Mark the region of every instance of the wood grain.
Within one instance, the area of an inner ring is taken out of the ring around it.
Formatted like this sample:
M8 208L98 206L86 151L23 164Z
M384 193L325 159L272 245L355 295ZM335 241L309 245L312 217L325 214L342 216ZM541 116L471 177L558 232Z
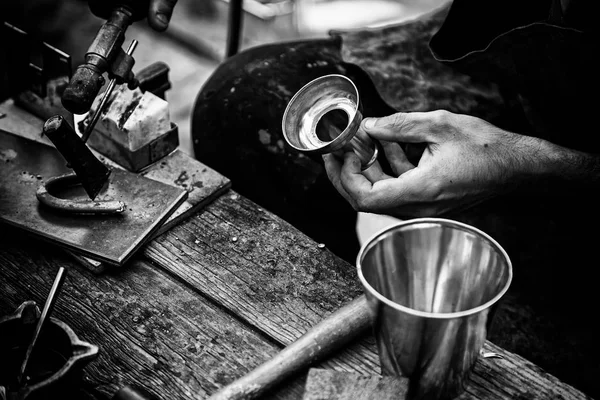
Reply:
M326 315L338 309L359 295L361 291L356 282L354 268L298 231L290 225L231 190L229 194L217 199L214 207L210 206L203 212L150 243L141 251L154 263L173 273L200 290L214 301L231 310L283 345L288 345L317 323ZM377 354L363 350L361 354L350 352L343 356L344 362L331 361L338 368L368 373L378 367ZM362 349L365 344L359 344L357 348Z
M155 264L177 276L244 321L282 345L288 345L329 314L361 293L354 267L322 248L290 225L231 190L228 195L222 196L198 214L155 240L143 249L143 254ZM583 394L524 359L487 342L483 350L499 353L504 359L480 359L477 363L472 378L462 399L512 399L587 398ZM321 365L335 370L370 375L379 373L378 360L373 337L368 336Z
M10 314L24 300L34 300L42 306L59 264L66 267L67 276L53 315L68 324L82 340L98 345L100 349L100 356L84 368L83 387L93 397L110 397L118 388L127 384L139 384L164 399L194 399L203 398L238 375L246 373L261 363L264 359L275 355L280 348L246 326L178 280L142 261L136 261L127 267L114 270L100 276L92 274L53 249L40 242L11 242L0 253L0 286L3 294L0 298L0 315ZM301 396L303 383L301 379L277 395L276 399L296 399ZM34 244L39 251L33 253L27 248Z
M360 296L327 317L273 357L249 373L229 384L211 396L208 400L244 400L259 399L262 395L290 377L325 358L342 347L355 341L355 339L363 336L370 327L370 316L368 304L365 296Z

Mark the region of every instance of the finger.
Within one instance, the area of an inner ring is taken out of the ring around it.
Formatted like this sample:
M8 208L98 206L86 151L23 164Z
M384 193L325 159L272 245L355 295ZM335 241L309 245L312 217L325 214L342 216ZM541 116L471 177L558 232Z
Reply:
M412 163L409 162L406 155L401 147L399 143L393 142L381 141L382 146L387 159L394 173L398 176L415 167Z
M167 29L170 20L175 6L178 0L150 0L150 4L148 14L148 22L150 26L154 29L158 31L163 31Z
M325 154L322 156L324 163L325 167L328 178L331 182L335 189L336 189L354 208L355 204L353 200L345 190L342 185L340 178L341 174L342 164L334 155L330 154Z
M356 204L360 204L365 199L369 198L369 193L373 185L362 173L361 168L361 163L358 157L352 152L347 152L344 157L344 161L340 173L340 181L343 188L351 198L353 198Z
M371 166L362 172L365 177L372 183L379 181L379 180L393 178L388 175L383 171L381 166L379 162L375 161Z
M407 113L398 112L398 113L379 118L365 118L361 123L361 127L371 136L377 139L385 141L405 142L416 143L433 141L434 138L430 130L431 122L429 113L423 113L419 112Z
M364 201L360 202L362 208L366 211L376 212L393 211L398 216L402 215L404 216L414 214L414 216L426 214L436 201L435 197L430 196L432 192L429 187L427 178L428 174L420 169L414 168L401 175L397 178L384 180L374 183L370 190L369 195Z

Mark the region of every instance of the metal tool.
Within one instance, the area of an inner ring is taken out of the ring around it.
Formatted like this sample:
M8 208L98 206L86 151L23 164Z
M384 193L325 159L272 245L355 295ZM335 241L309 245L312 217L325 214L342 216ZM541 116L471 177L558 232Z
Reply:
M49 138L77 175L81 184L90 198L94 200L109 178L111 171L107 166L97 159L91 151L79 137L71 126L62 117L56 114L45 122L42 133Z
M138 81L141 92L149 91L166 101L166 91L171 88L171 83L169 79L169 67L165 62L158 61L149 65L138 71L136 78Z
M149 1L143 0L102 1L97 0L88 2L92 13L107 20L100 29L85 55L85 62L78 67L72 77L62 96L62 103L65 108L75 114L83 114L89 111L94 101L105 82L103 74L107 73L111 80L115 79L116 84L127 83L132 89L138 85L132 70L134 59L122 49L126 30L130 24L137 20L143 19L147 14Z
M6 60L6 70L5 82L0 82L0 99L11 97L16 105L43 119L51 122L60 120L60 132L51 138L54 144L63 154L75 171L82 179L82 183L91 199L95 197L111 172L84 146L78 145L79 137L70 126L74 124L73 115L61 105L61 96L71 77L71 60L69 55L43 42L39 42L17 27L4 23L0 28L0 51L4 50L4 60ZM29 60L36 60L36 64Z
M106 89L103 94L99 104L97 108L94 113L90 122L87 126L81 138L84 144L86 143L106 105L106 104L112 93L117 82L117 78L113 77L110 81ZM139 41L133 40L127 50L126 54L131 56L135 50Z
M0 130L0 158L2 169L0 180L0 222L34 235L55 245L89 258L118 266L123 265L167 220L187 198L189 192L178 186L174 186L142 175L115 168L110 175L109 182L99 194L97 199L121 201L127 205L125 212L103 217L84 214L75 215L54 210L41 205L36 196L39 185L47 179L72 172L65 165L63 156L54 147L32 141ZM88 196L81 185L54 191L54 196L75 200L85 200Z
M246 375L226 386L211 396L208 400L249 400L259 398L284 380L319 361L364 334L371 327L369 310L365 296L361 295L319 323L294 342L284 349L274 357Z
M105 82L104 74L107 73L110 80L109 85L95 114L94 119L85 132L83 138L79 138L75 131L69 132L65 130L63 135L58 136L51 140L72 167L92 200L107 181L110 173L88 175L89 170L83 166L98 164L94 161L95 157L89 150L83 150L85 143L89 137L115 85L127 83L130 88L136 88L138 83L131 69L135 62L132 55L138 41L133 41L126 53L121 47L125 38L125 32L129 25L137 20L143 19L147 15L149 0L132 0L102 1L98 0L89 2L91 12L107 20L101 27L85 55L85 62L78 67L63 91L61 101L65 109L75 114L82 114L89 111L94 101ZM68 149L74 146L81 150L81 155ZM84 146L76 145L77 140Z
M40 318L39 318L30 342L27 349L18 374L17 377L17 386L21 386L26 375L25 374L29 360L34 349L39 336L46 320L50 317L64 281L65 273L64 267L60 267L45 303Z
M41 185L36 192L36 196L39 202L47 207L66 213L87 214L119 214L124 212L126 207L124 202L116 200L97 201L83 200L74 200L61 198L53 195L52 192L67 188L71 186L75 186L79 184L79 179L76 174L71 173L50 178Z
M75 398L78 391L73 384L77 382L85 365L95 359L99 352L98 346L81 340L77 335L67 324L60 320L52 317L47 317L41 334L34 350L26 371L28 379L25 385L16 385L16 376L21 363L23 354L28 344L26 336L30 336L42 314L35 301L29 300L22 303L12 314L0 317L0 336L4 339L0 344L0 358L3 367L9 366L8 370L4 369L9 375L3 376L4 383L9 385L5 387L5 398L9 400L23 400L65 398Z

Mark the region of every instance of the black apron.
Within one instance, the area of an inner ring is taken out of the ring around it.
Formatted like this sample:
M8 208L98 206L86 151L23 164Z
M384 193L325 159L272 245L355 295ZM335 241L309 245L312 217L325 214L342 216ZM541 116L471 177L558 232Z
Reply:
M565 11L559 0L503 0L497 1L455 0L442 26L430 41L430 49L437 60L471 76L496 82L507 96L518 100L529 123L529 132L519 132L538 136L567 147L593 153L598 152L600 144L600 133L594 124L598 110L599 81L597 64L593 60L597 53L598 45L594 23L594 1L568 0Z

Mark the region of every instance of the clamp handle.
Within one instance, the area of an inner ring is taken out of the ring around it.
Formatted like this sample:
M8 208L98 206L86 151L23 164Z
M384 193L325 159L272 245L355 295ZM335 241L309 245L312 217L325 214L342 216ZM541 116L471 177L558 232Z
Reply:
M137 84L132 69L135 61L132 56L124 51L121 47L125 39L125 31L135 19L140 17L140 11L145 3L146 9L144 16L147 14L148 6L147 2L129 0L116 2L109 1L105 2L116 8L111 8L107 19L100 29L85 55L85 60L83 64L79 65L62 94L61 101L65 109L75 114L83 114L89 111L94 101L105 82L103 75L106 72L111 80L115 79L117 84L128 83L131 89L135 88ZM102 11L111 7L105 5Z

